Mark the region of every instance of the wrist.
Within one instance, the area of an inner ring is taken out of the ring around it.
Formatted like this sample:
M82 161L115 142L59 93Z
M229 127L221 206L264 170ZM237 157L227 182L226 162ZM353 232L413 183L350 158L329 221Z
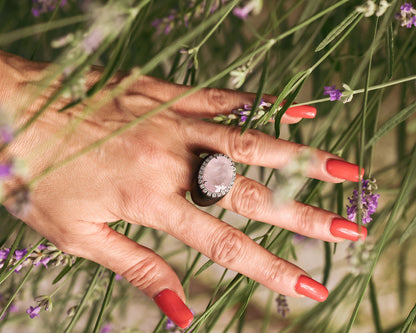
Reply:
M30 83L39 79L42 72L39 64L26 60L18 56L7 53L0 50L0 148L0 165L3 169L3 174L0 180L4 187L9 188L13 188L17 176L22 175L20 161L25 158L26 148L33 138L26 135L20 135L16 138L16 132L25 121L29 118L32 113L32 103L30 103L30 97L34 87ZM8 170L11 175L6 175Z

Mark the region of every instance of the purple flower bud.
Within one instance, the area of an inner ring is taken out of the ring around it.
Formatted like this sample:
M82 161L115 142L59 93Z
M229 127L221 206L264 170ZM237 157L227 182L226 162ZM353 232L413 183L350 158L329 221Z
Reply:
M401 26L404 27L411 28L412 26L416 26L416 9L414 8L413 7L411 3L404 3L400 8L400 12L395 15L395 18L400 21L401 21Z
M59 1L61 0L33 0L33 5L32 10L31 10L34 17L39 17L41 13L42 14L54 10L56 6L60 3L61 8L65 5L67 1L65 0Z
M341 100L342 92L339 90L334 86L325 86L323 95L329 95L330 97L330 101L332 101Z
M12 171L13 167L11 163L2 163L4 164L0 164L0 178L6 178L11 176L12 175Z
M108 333L112 331L112 327L110 323L107 323L101 328L100 333Z
M10 249L9 248L5 248L5 249L0 250L0 260L6 260L10 252Z
M375 213L380 195L373 193L373 189L375 189L375 181L363 180L362 183L362 194L360 199L358 190L354 190L352 197L348 198L350 206L347 205L347 216L350 221L356 222L357 214L359 210L358 207L361 206L361 212L362 214L361 219L363 224L366 224L372 221L371 215Z
M39 306L34 307L30 306L31 307L26 310L26 313L28 313L31 319L32 319L39 316L39 313L41 309L41 307Z
M28 252L27 249L22 249L24 250L16 250L14 254L16 260L18 261L22 259L27 253Z
M412 7L413 8L411 3L403 3L405 4L401 5L400 10L403 12L408 13L406 12L411 12Z

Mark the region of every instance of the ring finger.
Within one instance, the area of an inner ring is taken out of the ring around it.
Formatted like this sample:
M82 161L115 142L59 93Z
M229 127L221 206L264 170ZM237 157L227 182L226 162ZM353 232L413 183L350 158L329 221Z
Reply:
M367 229L343 218L331 212L292 200L284 202L276 202L270 189L263 185L251 179L241 176L237 176L234 184L230 191L218 204L224 208L251 219L278 226L285 229L310 237L330 242L337 242L343 239L347 239L355 241L366 238L367 233Z

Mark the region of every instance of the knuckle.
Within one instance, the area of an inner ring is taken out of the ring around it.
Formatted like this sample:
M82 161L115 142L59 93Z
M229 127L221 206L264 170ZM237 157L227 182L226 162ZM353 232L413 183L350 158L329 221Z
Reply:
M261 214L263 209L267 208L268 203L266 197L263 186L258 183L246 178L242 178L240 181L235 184L232 193L232 206L234 211L239 214L247 217Z
M314 209L310 206L301 204L295 210L294 214L295 218L295 224L299 232L304 233L310 231L311 227L312 226L310 222L314 212Z
M237 230L231 227L227 227L220 236L215 238L213 247L212 247L210 256L213 261L223 266L235 262L238 257L242 255L243 250L244 246L244 234Z
M229 149L230 155L235 161L240 162L250 162L254 156L259 157L262 153L260 144L259 146L261 133L255 130L249 130L242 134L240 129L231 127L228 133L229 137L228 141L229 143Z
M155 260L151 258L147 257L139 261L132 266L126 271L122 275L129 283L141 290L144 290L156 282L160 275L160 270Z
M225 93L223 90L216 88L206 88L205 93L206 99L206 101L205 105L209 106L209 111L213 113L222 111L228 103L227 104L228 101Z
M280 280L282 280L282 272L284 272L284 262L282 259L278 258L275 260L269 265L264 269L263 276L266 285L276 284L280 284Z

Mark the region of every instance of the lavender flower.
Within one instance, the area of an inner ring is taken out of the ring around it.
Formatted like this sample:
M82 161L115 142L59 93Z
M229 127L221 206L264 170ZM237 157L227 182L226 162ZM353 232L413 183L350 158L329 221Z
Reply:
M52 306L51 297L47 295L43 295L35 298L36 303L37 301L37 306L33 307L34 306L30 306L26 311L29 315L31 319L36 318L34 317L39 317L39 314L42 309L46 311L50 311L52 310Z
M414 8L413 7L411 3L404 3L400 8L400 13L395 14L395 18L399 21L401 21L401 26L403 27L404 26L408 28L411 28L412 26L416 26L416 9Z
M6 260L10 252L10 249L8 248L4 248L6 249L0 249L0 269L2 266L2 260Z
M30 306L31 307L26 310L26 313L28 313L31 319L36 318L34 317L39 317L39 313L41 309L41 307L39 306L34 307Z
M281 294L279 294L276 298L277 308L277 312L285 318L287 314L288 314L290 310L288 305L286 296Z
M108 333L112 331L112 327L110 323L107 323L101 328L100 333Z
M387 9L391 4L389 3L385 0L381 0L378 5L376 4L374 0L368 0L367 2L360 6L356 6L356 11L360 13L363 13L365 17L369 17L374 15L374 14L378 17L382 16L386 11Z
M239 88L243 85L245 81L247 76L251 70L251 60L246 64L241 66L230 72L231 80L231 84L235 90Z
M349 197L350 206L347 205L347 215L348 219L354 222L356 221L358 211L358 207L361 206L362 220L361 218L363 224L366 224L372 221L371 215L375 213L380 195L372 192L377 189L375 184L375 180L362 180L362 194L360 199L358 190L354 190L352 197Z
M360 13L363 13L365 17L369 17L373 15L376 12L377 6L374 1L375 0L368 0L363 5L356 7L356 11Z
M31 265L37 266L42 265L47 269L49 264L53 266L66 265L72 266L75 261L75 257L71 255L65 253L59 250L51 243L47 243L47 245L41 245L36 249L19 265L15 269L16 273L24 267ZM26 248L21 250L16 250L13 255L8 265L8 266L13 267L16 263L22 259L27 255L28 251ZM6 260L10 252L10 248L0 249L0 268L4 266Z
M59 3L62 8L67 2L66 0L33 0L32 3L33 1L32 13L34 17L38 17L42 14L54 10Z
M324 89L324 95L329 95L330 97L330 101L332 101L341 100L342 94L343 93L334 86L325 86Z
M257 14L261 11L262 5L262 1L258 0L251 0L246 2L244 6L240 7L235 7L233 10L233 14L237 17L243 20L247 19L250 14Z
M188 5L188 9L184 13L176 9L170 10L169 15L163 18L158 18L153 21L152 25L156 30L158 34L168 34L175 28L183 26L188 27L190 19L198 19L202 17L205 12L206 8L210 1L189 0ZM233 14L237 17L244 20L251 14L257 15L261 10L262 6L262 0L247 0L242 7L235 7L233 10ZM214 0L209 11L211 13L215 12L219 8L221 4L224 4L230 0Z
M165 325L165 329L170 332L173 333L179 332L183 332L185 330L183 330L176 325L172 320L168 318ZM195 315L195 312L191 309L192 314ZM192 330L188 330L185 332L192 332Z
M225 115L219 115L213 118L214 122L224 124L226 125L243 126L249 118L252 112L252 104L246 104L241 107L237 109L232 110L231 114ZM265 115L270 109L272 104L262 100L259 105L257 111L253 115L251 119L251 123L255 122ZM280 107L276 110L278 111L281 109Z
M27 254L27 249L22 249L24 250L16 250L12 256L9 263L9 266L13 266L19 261ZM0 268L1 268L5 265L8 255L9 257L10 250L9 248L5 248L0 250ZM15 272L19 272L24 266L24 261L23 263L15 267Z
M371 240L367 239L366 241L351 242L347 249L347 256L346 258L348 262L348 267L354 275L358 275L368 273L375 256L375 252L373 251L374 245Z
M172 320L168 318L165 326L165 329L169 331L176 330L177 326L176 325Z
M9 162L5 162L7 163L0 163L0 178L7 178L11 176L12 175L12 171L13 167L11 163Z

